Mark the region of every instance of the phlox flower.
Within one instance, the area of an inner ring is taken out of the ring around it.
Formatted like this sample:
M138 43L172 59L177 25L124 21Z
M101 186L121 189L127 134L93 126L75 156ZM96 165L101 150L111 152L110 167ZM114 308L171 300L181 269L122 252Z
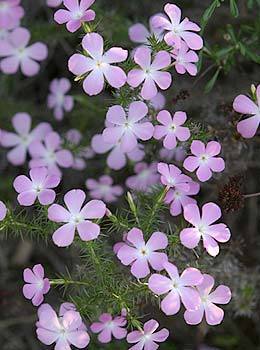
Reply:
M177 146L177 147L171 150L169 150L163 147L159 152L159 155L162 160L170 161L174 160L178 162L182 162L185 158L186 157L186 153L185 149L181 146Z
M127 342L131 344L133 343L137 343L137 344L129 348L129 350L154 350L158 349L159 345L156 343L160 343L163 342L167 339L169 335L169 331L165 328L164 328L157 332L155 332L159 326L158 322L152 319L151 319L144 324L144 328L141 332L140 330L131 332L127 335Z
M118 197L122 195L123 193L123 189L121 186L117 185L113 185L113 180L110 176L106 175L102 175L98 180L92 179L87 179L86 182L86 186L89 191L89 194L91 198L98 199L102 199L105 203L109 203L117 201Z
M72 350L71 345L75 346L76 348L83 349L89 344L90 338L88 334L85 329L82 329L82 319L80 315L77 311L71 310L67 311L61 316L57 316L56 312L53 309L49 304L42 304L38 310L38 315L39 319L37 323L36 322L37 329L36 331L38 339L45 345L51 345L56 343L55 350Z
M136 174L127 178L126 182L126 186L134 190L144 192L148 191L152 186L158 184L159 182L160 177L157 171L157 163L148 164L144 162L140 162L135 165L134 170Z
M102 343L107 343L111 342L112 338L112 336L116 339L121 339L125 338L127 334L127 330L123 327L126 325L127 321L125 317L119 316L118 316L114 318L110 314L106 313L103 313L99 318L100 322L96 322L91 325L90 328L93 333L99 333L98 338L98 340Z
M170 212L172 216L176 216L182 213L182 210L186 205L191 204L195 204L198 202L194 199L189 196L198 194L200 189L200 185L190 179L189 185L189 189L188 191L184 191L180 189L170 189L167 193L165 197L165 203L170 204Z
M65 94L70 90L71 86L71 85L69 80L65 78L60 78L62 79L54 79L50 84L50 93L48 96L47 103L49 108L54 110L54 116L56 120L62 120L64 115L64 111L69 112L73 109L74 101L72 96Z
M162 271L164 262L168 261L168 258L166 254L161 252L157 252L157 250L165 249L168 245L168 241L167 237L164 233L160 232L154 232L146 243L144 240L143 233L139 228L132 228L127 234L126 239L126 243L121 247L117 253L117 256L123 265L131 265L131 273L137 278L143 278L150 274L150 266L157 271Z
M260 85L258 85L256 90L257 102L257 103L254 102L246 96L244 95L240 95L236 97L233 103L233 107L236 112L247 115L252 115L252 116L239 122L238 121L237 128L238 132L245 138L252 138L256 133L260 123Z
M126 82L127 78L125 72L119 67L112 65L114 63L119 63L125 61L128 55L128 51L118 47L113 47L104 53L104 42L102 37L96 33L90 33L85 35L82 41L82 46L83 48L89 56L87 56L80 54L75 54L71 56L68 63L69 69L74 75L81 76L87 74L83 82L83 89L90 96L99 94L104 89L105 79L113 88L121 88Z
M164 10L168 16L169 19L164 16L158 15L153 17L152 21L155 28L160 28L168 32L164 36L165 42L169 45L173 45L175 49L180 49L183 40L191 50L200 50L203 46L203 39L197 34L193 32L200 32L200 28L196 23L192 22L187 18L181 21L181 9L177 6L173 4L167 3L164 8Z
M15 178L13 185L15 189L19 194L17 198L20 205L29 206L33 205L37 198L42 205L48 205L54 202L56 195L55 191L52 189L59 185L61 178L55 175L49 175L47 169L43 167L39 168L35 168L30 170L30 178L24 175L20 175Z
M166 103L166 99L162 93L158 92L155 97L150 100L149 103L155 111L159 111L163 109Z
M190 133L189 128L181 126L185 123L186 119L187 121L187 116L185 112L180 112L182 111L175 112L173 118L170 113L166 110L161 110L157 116L157 121L162 125L156 125L154 131L154 138L158 140L163 138L163 145L165 148L170 150L175 148L177 145L177 139L180 141L186 141L190 138Z
M32 142L36 140L41 140L52 130L50 124L44 122L39 124L35 128L31 130L31 116L26 113L18 113L13 116L12 121L13 128L15 129L16 133L5 131L3 130L1 134L0 143L3 147L7 147L8 148L13 147L13 149L7 153L7 158L10 163L14 165L21 165L25 163L27 153L28 149Z
M104 142L116 145L120 140L120 146L123 152L130 152L134 150L137 146L137 140L140 139L146 141L152 138L154 130L152 123L144 121L142 121L146 116L148 112L148 107L144 102L140 101L130 103L127 114L122 106L117 105L110 107L108 111L106 116L106 120L114 125L106 128L103 132Z
M4 28L5 29L12 29L18 26L22 17L24 16L24 10L20 5L21 0L0 0L0 29Z
M82 148L76 155L73 155L74 161L72 167L74 169L78 170L82 170L86 168L86 163L84 158L91 158L92 156L91 151L88 155L88 151L86 148ZM82 139L82 134L76 129L71 129L67 131L66 136L65 134L66 139L72 147L79 146Z
M189 50L189 48L185 42L182 42L180 48L178 49L173 49L171 53L175 61L175 65L174 66L176 70L179 74L185 74L185 72L188 72L191 76L195 76L196 75L198 70L196 65L195 63L199 61L199 58L196 52Z
M77 31L81 27L82 23L92 21L95 19L95 12L89 8L96 0L63 0L63 4L68 10L60 9L54 13L54 19L58 24L62 24L66 23L66 27L68 31L73 32Z
M7 212L7 208L5 204L0 200L0 221L3 221L5 219Z
M196 287L200 296L200 303L198 309L194 310L189 310L185 311L184 316L186 322L191 325L197 325L202 321L204 313L206 317L206 322L210 325L217 325L221 323L224 317L224 311L214 304L227 304L231 299L231 293L230 289L226 286L222 285L218 286L212 293L211 291L215 283L213 277L207 274L203 274L203 282Z
M198 285L202 282L203 278L202 274L198 269L194 268L188 268L183 271L180 276L176 266L170 262L166 262L163 267L168 273L169 277L164 276L159 274L154 274L149 278L148 285L153 292L158 295L162 295L167 294L164 298L161 303L161 308L163 312L167 315L172 315L176 314L180 309L181 301L187 310L195 310L199 307L200 301L199 295L194 286Z
M32 269L26 268L23 273L23 278L26 283L23 287L23 294L26 299L32 300L32 304L35 306L38 306L43 302L44 298L43 296L49 292L50 288L50 283L48 278L44 278L44 269L42 265L38 264L32 267Z
M74 239L76 230L83 241L89 241L97 238L100 232L100 226L89 220L102 218L105 214L106 210L106 206L101 200L91 200L83 206L86 196L82 190L75 189L65 193L64 200L67 209L58 204L52 204L48 209L48 216L49 220L59 223L66 223L55 231L52 237L55 244L60 247L70 246Z
M221 216L221 209L214 203L206 203L202 208L202 216L200 213L198 206L195 204L189 204L184 207L184 219L194 226L191 228L186 228L181 231L180 236L181 243L186 247L190 249L194 248L198 245L201 238L202 238L204 247L211 256L216 256L219 252L219 247L218 242L224 243L229 240L231 235L230 231L226 225L222 223L214 224Z
M197 168L196 174L199 180L203 182L209 180L212 176L212 172L222 172L225 168L225 164L224 160L220 157L216 157L221 151L221 146L219 142L213 141L208 142L206 147L203 142L198 140L194 140L191 145L191 152L194 156L188 156L184 161L183 165L185 169L191 172L195 171Z
M0 42L0 57L6 57L0 60L0 68L4 74L15 74L21 66L21 70L24 75L30 77L35 75L40 71L40 66L38 62L42 61L46 59L48 54L48 50L46 45L40 42L37 42L29 46L28 45L31 35L29 31L25 28L20 27L15 29L8 35L7 39Z
M60 6L62 4L63 0L47 0L47 6L55 8L56 7Z
M172 164L168 164L160 162L157 167L158 171L161 175L161 183L166 186L172 188L179 190L185 191L189 191L190 187L191 178L187 175L183 174L179 168Z
M49 132L45 138L44 143L40 141L35 141L29 145L29 151L32 158L29 164L31 168L40 167L47 167L49 175L53 175L62 176L61 172L58 166L65 168L70 168L73 163L73 157L70 151L62 149L61 144L61 139L59 135L55 132Z
M140 66L140 68L135 68L131 70L128 74L127 81L129 85L135 88L139 86L143 83L141 91L141 95L145 100L149 100L155 97L158 93L157 84L163 91L169 88L171 84L172 80L170 72L160 71L166 68L171 64L171 57L169 53L165 51L161 51L156 54L152 63L152 52L149 48L145 47L141 47L136 49L134 56L134 60L136 64Z

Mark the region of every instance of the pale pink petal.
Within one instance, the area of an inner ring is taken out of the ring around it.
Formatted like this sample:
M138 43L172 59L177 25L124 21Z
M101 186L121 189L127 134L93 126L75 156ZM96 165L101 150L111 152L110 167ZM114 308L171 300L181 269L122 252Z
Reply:
M96 33L89 33L84 36L82 43L83 48L90 54L90 56L94 58L95 59L99 59L102 57L103 53L103 40L102 36Z
M221 323L224 317L224 311L220 308L212 303L207 303L207 304L205 307L205 312L206 320L209 325L217 325Z
M160 295L164 294L168 292L172 289L172 280L167 277L163 276L159 274L152 274L148 282L149 289L153 292L158 295Z
M73 241L75 233L75 225L70 223L67 223L55 231L52 237L53 240L56 245L60 247L65 247L71 245Z
M86 93L91 96L99 94L103 89L104 87L104 76L101 70L99 69L94 69L85 79L83 83L83 88Z
M78 232L80 236L83 241L89 241L97 238L100 232L100 229L99 225L96 224L91 222L92 221L85 221L83 222L78 224L77 227Z
M169 316L170 315L175 315L180 309L180 297L177 291L173 290L162 300L161 304L161 308L164 313Z
M233 103L233 107L236 112L243 114L257 114L258 112L258 108L256 104L250 99L246 96L244 95L240 95L236 97Z
M201 235L197 229L193 228L186 228L181 231L180 236L181 243L186 247L190 249L192 249L196 247L199 243L201 236ZM184 213L186 208L186 206L184 209Z

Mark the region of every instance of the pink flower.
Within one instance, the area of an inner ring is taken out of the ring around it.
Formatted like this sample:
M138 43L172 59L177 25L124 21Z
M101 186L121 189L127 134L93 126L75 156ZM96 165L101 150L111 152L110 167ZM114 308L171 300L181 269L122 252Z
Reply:
M126 182L126 186L134 190L144 192L148 191L152 186L158 184L160 179L159 175L157 171L157 163L148 164L143 162L142 162L135 165L134 170L136 174L127 178Z
M12 119L12 124L16 132L17 133L2 131L0 143L3 147L13 147L13 149L7 153L7 158L10 163L14 165L21 165L25 163L27 152L29 147L33 141L38 140L42 140L51 130L51 126L47 123L41 123L31 131L31 116L26 113L16 113Z
M18 26L22 17L24 16L24 10L20 5L21 0L1 0L0 3L0 28L11 29L12 29Z
M149 21L150 32L142 23L137 23L131 26L128 31L129 37L132 42L140 44L148 45L149 43L149 38L154 35L158 40L162 39L163 35L162 36L163 30L160 28L154 28L152 21L152 20L154 16L152 16Z
M159 274L153 274L149 279L148 283L149 287L154 293L158 295L162 295L168 293L164 298L161 303L161 308L163 312L167 315L173 315L177 313L180 309L181 301L187 310L195 310L199 307L200 301L199 295L194 286L198 285L202 282L203 278L202 274L198 269L194 268L188 268L184 270L180 277L176 266L169 262L164 263L164 267L168 274L170 278Z
M50 283L48 278L44 278L44 269L42 265L38 264L31 269L27 268L26 268L23 273L23 278L26 283L23 287L23 294L26 299L32 300L32 304L35 306L38 306L43 302L44 298L43 296L49 292L50 288Z
M18 176L14 181L13 185L15 189L19 194L17 198L20 205L29 206L33 205L37 198L42 205L48 205L54 202L56 195L55 191L51 189L58 186L61 180L59 176L49 175L46 168L35 168L30 170L30 175L31 179L23 175Z
M246 96L244 95L240 95L236 97L233 103L233 107L236 112L248 115L252 115L252 116L244 120L240 121L237 125L237 129L240 134L245 138L252 138L256 133L260 123L260 85L258 85L257 88L256 92L257 98L257 103L254 102Z
M160 271L163 269L163 265L168 259L166 253L157 252L157 250L164 249L168 246L168 241L167 237L164 233L158 232L154 232L147 242L145 243L142 231L137 228L132 228L128 233L126 239L126 243L118 250L117 256L123 265L131 265L131 273L137 278L143 278L150 274L150 270L149 265L156 271Z
M105 142L102 134L97 134L92 138L91 145L94 151L98 154L103 154L109 151L110 152L107 158L107 163L108 167L114 170L120 170L125 166L127 162L127 158L134 162L141 161L144 157L145 153L144 153L142 145L138 144L136 148L130 152L126 153L122 151L120 139L118 143L114 144L107 143Z
M203 40L198 34L194 33L200 31L200 27L196 24L192 22L187 18L181 21L181 10L178 6L169 3L165 5L164 10L170 19L168 19L163 16L158 15L153 17L153 23L154 27L163 29L168 32L164 35L164 39L168 45L173 45L176 49L180 49L183 40L192 50L200 50L203 46Z
M106 116L106 120L115 125L106 128L103 132L104 141L111 144L116 145L120 140L120 146L123 152L130 152L134 150L137 146L137 140L140 139L144 141L151 139L153 134L154 130L152 123L148 122L140 122L144 119L148 112L148 108L146 104L140 101L135 101L137 102L133 102L129 105L128 116L122 106L117 105L110 107L108 111Z
M201 238L202 238L204 247L211 256L216 256L219 252L219 246L217 242L223 243L228 241L231 235L230 231L226 225L222 223L211 225L221 217L221 209L214 203L208 203L202 206L202 217L200 214L199 207L195 204L190 204L184 207L184 216L185 220L192 224L195 227L183 229L180 234L180 239L182 244L186 247L190 249L194 248L198 245Z
M224 311L214 304L227 304L231 299L231 293L230 289L226 286L222 285L218 286L212 293L210 293L214 285L214 278L207 274L203 274L203 281L197 288L198 292L200 296L200 304L198 309L193 311L189 310L185 311L184 316L186 322L191 325L198 325L202 320L205 311L206 321L209 325L217 325L221 323L224 317Z
M165 328L157 332L155 332L158 327L159 327L159 323L155 320L151 319L144 324L144 329L145 330L141 331L140 330L131 332L127 335L127 342L132 344L133 343L138 343L135 345L128 349L131 350L154 350L158 349L159 345L158 346L157 342L163 342L167 339L169 335L169 331Z
M171 73L160 71L166 68L171 64L171 57L169 53L165 51L161 51L156 54L153 62L151 62L152 56L152 52L149 48L145 47L141 47L136 50L134 55L134 59L135 63L139 65L142 69L132 69L128 74L127 82L131 86L135 88L143 83L141 91L141 95L144 99L149 100L153 98L157 95L158 92L156 84L163 90L167 90L170 86L172 81Z
M5 219L7 212L7 208L5 204L0 200L0 221L3 221Z
M95 12L88 8L96 1L94 0L64 0L63 3L67 10L63 9L58 10L54 15L54 19L58 24L62 24L66 23L67 30L71 32L75 32L81 27L82 23L92 21L95 19Z
M62 79L55 79L51 82L50 87L50 93L48 96L47 105L48 103L48 108L53 109L54 109L54 115L56 120L62 120L64 115L64 111L69 112L73 109L74 101L72 96L66 94L69 90L71 87L69 80L65 78L60 78Z
M190 187L191 178L187 175L183 174L179 168L172 164L167 164L162 162L157 165L158 171L161 175L161 183L166 186L179 190L185 191L189 191Z
M125 338L127 334L127 330L123 327L126 325L127 321L125 317L119 316L114 318L110 315L112 314L104 313L99 318L100 322L96 322L92 324L90 328L93 333L99 333L98 338L98 340L102 343L107 343L111 342L112 338L112 336L116 339L121 339Z
M63 0L47 0L47 6L55 8L56 7L60 6L62 4Z
M104 200L105 203L109 203L117 201L118 197L122 195L123 193L123 188L120 186L112 186L113 182L113 180L110 176L104 175L100 177L98 181L94 179L88 179L86 182L86 186L89 191L89 194L91 198Z
M185 122L187 120L187 116L185 112L180 111L175 113L173 117L171 115L167 110L164 110L159 112L157 116L157 121L163 125L156 125L154 132L154 138L158 140L163 138L163 145L165 148L170 150L175 148L177 145L177 139L180 141L187 141L190 136L190 132L188 128L182 126Z
M56 342L55 350L71 350L71 345L75 346L76 348L83 349L89 344L90 338L86 330L82 330L82 319L79 313L73 310L66 311L63 315L58 317L56 313L49 304L42 304L38 310L38 314L39 320L36 324L37 328L36 332L38 338L42 343L46 345L50 345Z
M47 167L49 175L53 175L62 176L61 172L58 166L62 167L67 168L71 167L73 163L73 157L70 151L61 148L61 139L59 135L55 132L49 132L45 138L44 143L40 141L35 141L29 145L29 150L30 154L33 159L31 160L29 164L31 168L40 167Z
M189 171L192 172L197 169L196 174L199 180L203 182L209 180L212 176L212 172L222 172L225 168L225 163L223 159L219 157L214 157L221 153L221 144L215 141L211 141L205 146L202 141L194 140L191 145L191 153L195 156L188 156L185 160L183 164L184 168Z
M164 107L166 103L166 99L162 93L158 92L156 96L149 101L150 105L154 108L155 111L159 111L164 108Z
M163 148L159 151L160 158L168 161L175 160L178 162L182 162L185 158L186 157L186 153L185 149L181 146L177 146L177 147L171 150L170 150Z
M37 42L30 46L27 46L30 40L31 35L29 31L25 28L15 28L8 36L7 39L0 42L0 57L5 57L0 62L0 68L4 74L13 74L17 72L20 65L22 73L26 76L30 77L35 75L39 72L40 68L39 62L46 59L48 54L48 50L46 45L40 42Z
M189 48L185 42L182 42L180 48L178 49L173 49L172 53L172 57L176 60L174 67L175 66L176 71L180 74L185 74L186 70L190 75L195 76L197 73L197 67L195 63L199 61L199 57L198 56L194 51L190 50L189 49Z
M126 84L127 77L123 70L119 67L112 65L112 63L117 63L125 61L128 55L128 51L118 47L113 47L104 53L104 44L103 39L98 33L89 33L84 36L82 43L83 48L89 56L87 56L80 54L75 54L70 58L68 63L69 69L72 73L78 76L88 74L86 78L84 78L83 87L84 91L90 96L99 94L103 90L105 82L104 77L110 85L115 88L119 88Z
M53 240L56 245L60 247L64 247L69 246L73 242L76 229L82 241L89 241L97 238L100 232L100 226L90 221L89 219L96 219L101 218L105 215L106 207L102 201L98 200L92 200L82 207L86 197L85 193L81 190L74 189L65 194L64 199L67 209L57 204L52 204L48 210L48 216L49 220L59 223L66 223L53 233Z
M170 189L167 193L165 197L165 203L170 204L171 204L170 208L170 212L172 216L176 216L182 213L182 208L189 204L197 204L196 200L188 196L198 194L199 190L200 190L200 186L197 182L193 182L191 178L189 184L189 189L188 191L184 191L179 189Z
M80 148L76 155L73 155L74 161L72 167L74 169L78 170L82 170L86 168L86 163L84 158L85 158L89 159L93 157L94 153L94 151L90 149L86 148ZM77 146L79 146L82 138L82 134L76 129L71 129L65 134L66 139L69 143L72 149L75 148L77 149Z

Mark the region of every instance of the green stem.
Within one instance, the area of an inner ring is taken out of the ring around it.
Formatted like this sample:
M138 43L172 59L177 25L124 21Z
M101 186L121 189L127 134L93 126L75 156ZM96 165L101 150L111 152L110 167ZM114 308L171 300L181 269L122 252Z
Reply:
M69 285L73 284L76 285L80 285L89 286L89 284L87 282L81 281L68 280L62 279L52 279L51 281L50 279L50 284L53 285Z
M158 196L158 197L153 207L148 224L147 225L146 231L148 232L149 231L154 219L154 217L156 213L157 212L159 207L162 203L169 189L169 187L168 186L163 189L163 190Z

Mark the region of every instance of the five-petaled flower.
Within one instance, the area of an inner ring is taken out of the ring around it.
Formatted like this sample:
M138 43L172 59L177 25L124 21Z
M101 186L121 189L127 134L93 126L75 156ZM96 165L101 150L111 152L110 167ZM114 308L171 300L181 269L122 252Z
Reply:
M23 294L26 299L32 300L32 304L35 306L39 306L43 301L44 299L44 295L48 293L50 289L50 283L48 278L44 278L44 269L42 265L38 264L32 267L32 269L26 268L23 273L23 278L26 283L23 287Z
M202 238L204 247L211 256L216 256L219 252L219 247L218 242L224 243L228 241L231 235L230 231L227 226L223 223L213 224L215 222L221 217L221 209L214 203L206 203L202 208L202 215L200 215L199 207L195 204L189 204L184 207L184 216L185 220L192 224L194 227L190 228L186 228L181 231L180 235L181 243L186 247L190 249L194 248L198 245L201 238Z
M116 339L122 339L126 337L127 333L127 332L126 328L122 328L127 324L127 322L126 318L122 316L118 316L114 318L113 318L111 314L105 313L104 313L100 315L99 320L101 322L94 322L90 327L91 331L94 333L99 333L98 338L98 340L102 343L107 343L111 342L112 338L112 336Z
M34 204L37 198L42 205L48 205L54 202L56 195L55 191L52 189L59 185L61 178L56 175L49 175L47 170L44 166L39 168L34 168L30 170L30 178L24 175L19 175L14 181L13 185L15 189L19 194L17 198L20 205L26 206L30 206Z
M166 68L171 64L171 57L169 53L165 51L161 51L156 54L152 63L152 52L149 48L145 47L141 47L136 49L134 56L134 62L141 67L132 69L128 74L127 82L131 86L135 88L139 86L143 83L141 91L141 95L145 100L149 100L155 97L158 92L157 85L163 90L168 89L171 84L172 80L170 72L160 71Z
M203 282L196 287L200 296L200 303L198 309L194 310L185 310L184 317L186 322L191 325L197 325L202 321L204 313L206 317L206 322L210 325L217 325L221 323L223 319L224 315L224 311L214 304L226 304L230 302L231 298L231 293L230 289L226 286L222 285L218 286L212 293L211 291L214 285L214 278L207 274L203 274Z
M160 232L154 232L147 242L145 242L142 231L137 228L132 228L128 233L126 237L126 241L121 247L117 253L117 256L120 260L123 265L131 265L131 273L137 278L143 278L150 274L150 269L149 264L155 271L162 271L164 262L168 261L168 258L166 254L161 252L157 252L157 250L165 249L168 245L168 241L167 237L164 233Z
M114 202L123 194L123 189L121 186L117 185L113 185L113 180L110 176L106 175L102 175L98 180L92 179L87 179L86 182L86 186L89 191L89 194L91 198L104 200L105 203L109 203Z
M89 241L97 238L100 232L100 226L89 220L103 218L106 211L106 206L101 200L92 200L83 206L86 196L82 190L75 189L65 193L64 200L67 209L58 204L52 204L48 210L48 216L49 220L59 223L66 223L56 230L53 235L53 240L56 245L60 247L64 247L69 246L73 242L76 229L82 241Z
M104 53L104 42L102 37L96 33L89 33L84 36L82 43L83 48L89 56L86 56L82 54L75 54L71 56L68 63L69 69L72 73L78 76L83 76L88 75L84 78L83 85L84 91L89 95L97 95L103 90L105 82L105 78L110 85L115 88L121 88L126 82L127 78L125 72L119 67L112 65L113 63L117 63L125 61L128 55L128 51L118 47L113 47Z
M198 70L196 64L199 60L199 57L195 51L189 50L189 48L185 42L182 42L180 48L178 49L173 49L171 53L173 58L175 59L175 64L174 66L176 70L179 74L183 74L187 71L190 75L194 76L196 75Z
M221 146L219 142L213 141L208 142L206 147L203 142L198 140L194 140L191 145L191 152L194 156L188 156L184 161L183 165L186 170L193 172L197 169L196 174L198 178L202 183L208 180L212 177L212 172L222 172L225 168L225 164L224 160L220 157L216 157L221 151Z
M180 169L174 165L160 162L157 167L158 171L161 175L161 183L167 187L185 191L189 191L190 187L189 183L191 182L191 178L188 176L182 173Z
M167 315L173 315L177 313L180 309L181 301L187 310L195 310L198 308L200 301L199 295L194 287L198 285L202 282L203 278L202 274L198 269L194 268L189 268L185 269L180 277L177 267L173 264L169 262L165 262L163 267L168 273L169 277L164 276L159 274L154 274L149 278L148 285L153 292L158 295L162 295L167 294L164 298L161 303L161 308L163 312Z

